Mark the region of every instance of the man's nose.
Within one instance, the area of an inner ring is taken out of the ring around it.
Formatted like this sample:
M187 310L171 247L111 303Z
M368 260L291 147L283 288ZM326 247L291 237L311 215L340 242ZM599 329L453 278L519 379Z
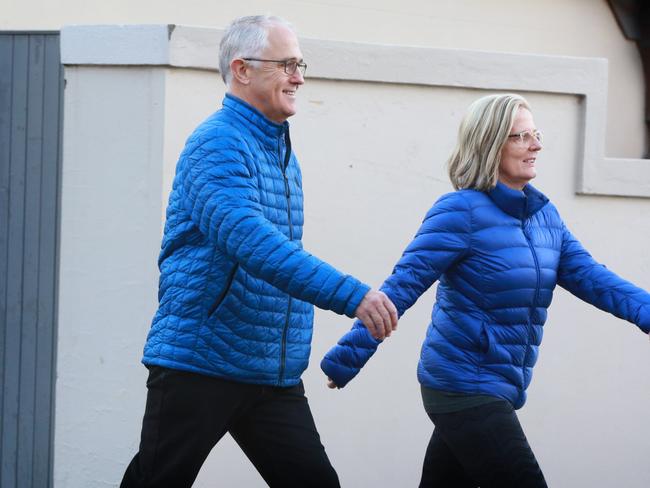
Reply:
M304 84L305 81L304 76L300 69L297 68L295 72L291 75L290 80L292 83L300 85Z

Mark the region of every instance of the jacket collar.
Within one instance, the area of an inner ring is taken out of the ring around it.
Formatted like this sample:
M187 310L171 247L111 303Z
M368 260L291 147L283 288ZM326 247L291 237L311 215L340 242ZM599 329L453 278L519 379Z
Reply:
M232 110L242 117L268 137L276 139L289 130L289 124L286 120L283 124L278 124L268 119L257 109L240 98L226 92L223 102L223 107Z
M528 218L538 211L548 203L548 198L531 185L527 184L522 191L512 189L498 181L496 187L486 193L497 206L506 213L520 220Z

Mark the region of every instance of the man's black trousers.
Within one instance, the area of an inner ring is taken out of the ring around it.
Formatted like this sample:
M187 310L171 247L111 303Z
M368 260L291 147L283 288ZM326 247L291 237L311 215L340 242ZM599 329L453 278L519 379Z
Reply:
M190 487L211 450L226 432L230 433L270 487L339 487L339 481L320 441L302 384L286 388L246 384L159 367L151 367L147 384L148 392L139 450L127 468L121 487Z

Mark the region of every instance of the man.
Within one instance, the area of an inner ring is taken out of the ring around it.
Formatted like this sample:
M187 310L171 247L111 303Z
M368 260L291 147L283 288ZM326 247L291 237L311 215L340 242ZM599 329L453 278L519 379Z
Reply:
M214 444L228 431L270 486L339 486L338 479L321 444L300 379L309 359L314 305L360 319L376 338L388 337L397 324L396 309L384 294L337 270L302 249L301 241L303 218L300 168L291 148L287 118L296 113L296 96L306 68L295 34L286 22L276 17L258 16L236 19L227 30L220 44L220 69L228 90L222 108L195 129L180 157L170 198L159 264L161 272L158 308L145 347L143 362L149 369L148 392L139 451L128 467L121 486L190 486Z

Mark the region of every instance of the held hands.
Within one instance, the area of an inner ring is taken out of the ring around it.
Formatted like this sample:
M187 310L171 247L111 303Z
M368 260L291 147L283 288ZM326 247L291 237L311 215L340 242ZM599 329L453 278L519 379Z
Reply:
M398 314L396 308L387 295L380 291L371 290L366 294L356 310L354 315L361 323L361 329L357 323L353 329L362 334L366 343L373 343L362 331L364 326L367 329L371 336L378 340L382 340L390 335L397 328ZM328 376L327 381L328 388L335 389L339 387L332 378ZM372 353L371 351L368 356L359 364L360 369ZM321 365L321 366L327 374L327 368ZM342 384L345 385L345 378ZM377 344L372 344L375 348ZM327 354L323 361L327 359Z
M392 302L383 292L371 290L365 296L356 310L355 315L363 324L368 330L372 336L379 340L381 340L391 335L392 331L396 330L398 318L397 310Z

